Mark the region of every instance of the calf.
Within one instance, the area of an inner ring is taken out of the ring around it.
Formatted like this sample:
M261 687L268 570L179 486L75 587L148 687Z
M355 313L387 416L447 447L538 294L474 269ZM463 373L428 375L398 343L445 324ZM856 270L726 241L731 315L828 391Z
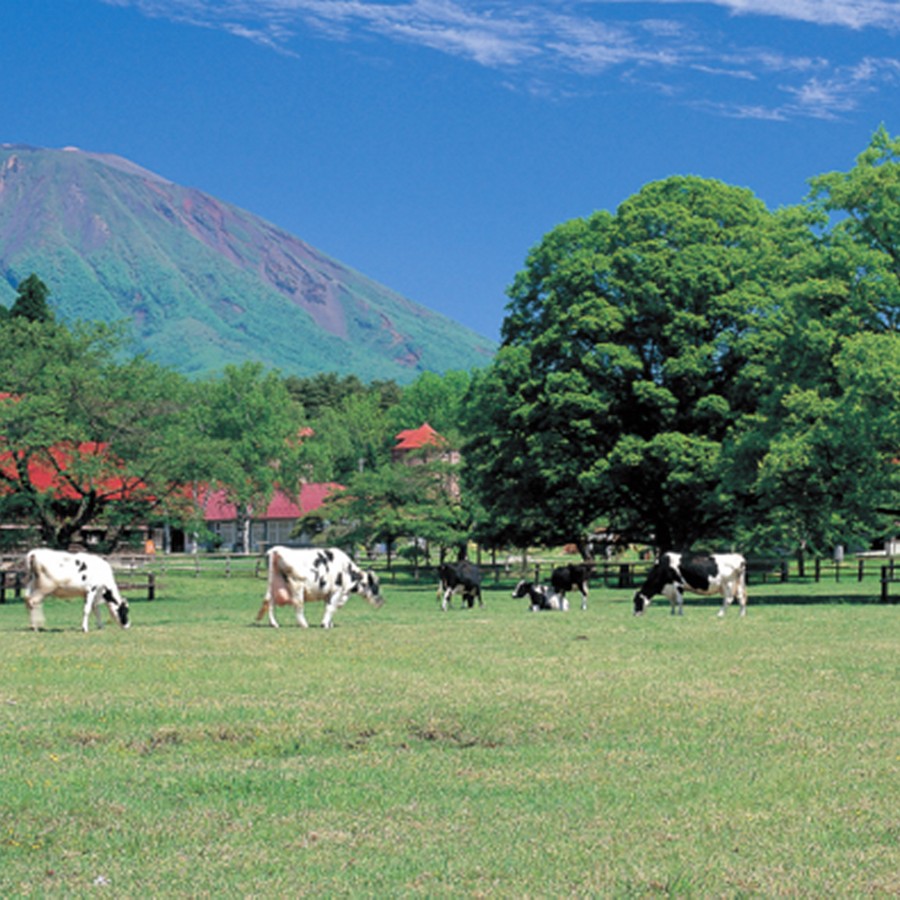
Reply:
M512 593L513 599L529 598L529 610L534 612L546 610L555 610L568 611L569 607L567 600L555 593L548 596L546 587L534 584L528 581L520 581Z
M581 564L571 564L553 569L550 581L553 594L559 596L560 606L564 603L568 606L565 595L568 591L577 588L582 596L581 609L586 611L588 596L588 580L593 568L593 563L583 563Z
M721 594L724 600L717 616L724 616L727 608L736 597L741 607L740 615L745 616L747 600L746 579L746 562L743 556L735 553L715 554L666 552L662 554L648 575L647 579L634 596L634 614L639 615L646 609L654 595L660 593L669 598L672 614L683 615L683 592L687 590L703 595Z
M90 612L94 611L98 629L103 626L99 604L101 600L105 602L112 618L124 628L130 627L128 602L119 592L111 567L106 560L98 556L82 552L72 553L45 548L36 548L26 554L27 582L25 592L25 601L32 629L39 630L46 626L42 605L44 598L53 595L63 597L84 596L82 630L88 633Z
M458 593L462 594L462 603L472 609L477 598L479 606L483 606L481 591L481 574L478 567L466 560L455 563L442 563L438 569L439 578L438 595L441 599L442 610L446 611L453 594Z
M325 610L321 624L323 628L332 628L335 611L346 603L351 593L361 593L375 608L383 605L378 578L373 572L361 570L341 549L290 548L276 545L267 552L268 570L267 590L261 607L256 617L258 622L267 611L270 625L279 627L274 614L275 606L291 604L295 607L297 624L305 629L309 626L304 613L305 600L325 600Z

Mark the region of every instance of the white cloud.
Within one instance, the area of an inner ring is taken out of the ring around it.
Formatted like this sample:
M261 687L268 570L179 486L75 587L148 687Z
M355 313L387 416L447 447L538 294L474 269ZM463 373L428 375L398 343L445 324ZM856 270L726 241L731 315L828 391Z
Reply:
M712 110L743 110L739 115L776 119L803 116L826 118L847 114L869 92L883 88L897 79L897 59L869 59L855 66L790 52L790 40L783 37L787 24L772 29L771 46L741 46L742 30L728 25L730 16L770 17L829 28L900 30L900 0L644 0L550 0L546 2L501 0L233 0L103 0L114 5L135 7L147 15L225 31L289 53L300 36L310 30L335 41L382 40L420 46L502 72L506 84L539 85L547 92L591 89L591 79L620 77L669 94L690 97L698 77L706 94L719 90L715 101L695 96L692 102ZM752 102L728 99L729 86L739 82L753 83L761 95ZM727 13L714 28L708 20L715 9ZM645 16L648 5L654 5L665 15ZM706 6L703 17L689 13Z
M724 7L734 13L744 15L770 16L822 25L832 25L858 29L870 27L884 29L891 32L900 31L900 2L896 0L691 0L691 2L705 2Z

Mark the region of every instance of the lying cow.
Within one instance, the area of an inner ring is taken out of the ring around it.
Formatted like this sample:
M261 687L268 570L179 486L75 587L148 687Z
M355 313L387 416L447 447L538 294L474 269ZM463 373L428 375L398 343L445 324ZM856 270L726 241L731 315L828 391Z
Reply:
M25 591L25 601L32 629L39 630L46 626L42 605L44 598L50 596L71 597L84 596L82 630L88 633L90 612L94 611L98 629L102 627L100 601L105 602L112 618L124 628L130 627L128 601L120 594L110 565L106 560L98 556L82 552L72 553L39 547L28 552L26 556L27 581Z
M441 599L442 610L446 611L453 594L458 593L462 595L463 605L472 608L477 598L479 606L483 606L481 591L481 574L479 568L467 560L463 560L455 563L444 563L440 565L438 570L439 578L438 595Z
M383 604L377 575L370 571L363 571L341 549L291 548L276 545L267 552L268 578L266 594L256 619L260 621L267 610L269 622L273 627L279 627L274 612L276 606L292 604L295 608L298 625L307 629L308 623L304 614L305 601L325 600L325 610L321 624L323 628L332 628L334 613L346 603L351 593L360 593L376 608Z
M550 580L552 591L559 599L561 609L563 603L568 609L568 603L565 598L566 593L577 588L582 596L581 609L586 611L588 596L588 580L593 570L593 563L583 563L579 564L570 564L553 569Z
M666 552L662 554L648 575L647 579L634 596L634 614L639 615L646 609L654 595L661 593L670 600L672 614L683 615L683 594L685 589L703 595L722 594L723 602L717 616L724 616L728 606L737 598L741 608L741 616L745 616L747 600L746 577L746 562L743 556L735 553L715 554Z
M548 594L545 586L537 585L529 581L520 581L512 593L513 599L521 599L527 597L529 601L529 611L535 612L548 610L559 611L568 611L569 605L565 597L554 593Z

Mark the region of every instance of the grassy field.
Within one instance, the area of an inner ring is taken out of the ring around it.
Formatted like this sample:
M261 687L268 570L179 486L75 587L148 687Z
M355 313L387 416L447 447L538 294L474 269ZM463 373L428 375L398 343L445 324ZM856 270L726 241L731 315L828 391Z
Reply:
M512 582L490 587L484 609L439 611L432 583L385 582L386 606L376 611L355 596L337 615L334 630L298 630L284 609L279 631L253 623L264 585L248 568L227 577L171 571L161 575L157 601L132 603L133 627L81 634L78 603L47 600L47 633L31 634L21 602L0 605L0 896L233 897L882 896L900 895L900 705L898 701L899 607L868 602L878 595L877 581L751 586L749 616L716 619L714 606L689 597L684 618L673 618L659 601L639 620L631 616L630 591L593 589L588 612L531 614L509 596Z

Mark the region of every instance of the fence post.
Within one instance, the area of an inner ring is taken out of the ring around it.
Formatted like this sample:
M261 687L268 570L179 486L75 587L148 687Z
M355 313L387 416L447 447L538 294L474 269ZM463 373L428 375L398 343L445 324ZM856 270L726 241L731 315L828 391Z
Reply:
M0 604L5 604L6 600L6 572L0 572Z
M888 596L889 572L888 566L883 566L881 569L881 603L887 603L889 598Z
M148 587L147 598L149 602L155 600L156 590L155 575L152 571L148 575Z
M781 583L788 583L789 570L789 566L787 560L782 559L781 564Z
M864 559L860 558L858 562L858 582L862 582L864 579Z

